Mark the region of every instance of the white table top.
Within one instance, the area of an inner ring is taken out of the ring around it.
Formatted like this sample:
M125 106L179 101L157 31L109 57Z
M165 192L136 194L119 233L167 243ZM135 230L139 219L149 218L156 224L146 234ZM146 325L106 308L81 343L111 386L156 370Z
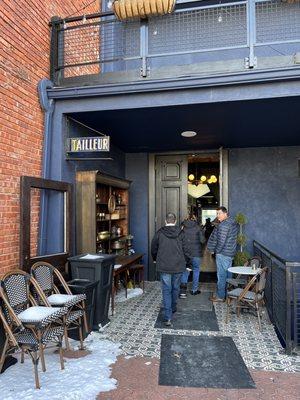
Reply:
M254 275L261 270L259 269L253 270L252 267L246 266L237 266L233 267L229 267L228 270L229 272L242 275Z

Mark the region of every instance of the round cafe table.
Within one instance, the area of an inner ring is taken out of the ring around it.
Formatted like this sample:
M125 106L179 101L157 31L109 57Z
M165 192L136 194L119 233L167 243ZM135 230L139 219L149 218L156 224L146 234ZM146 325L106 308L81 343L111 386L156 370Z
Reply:
M237 266L233 267L229 267L227 271L235 274L244 275L257 275L255 274L261 270L259 269L253 270L252 267L246 266Z

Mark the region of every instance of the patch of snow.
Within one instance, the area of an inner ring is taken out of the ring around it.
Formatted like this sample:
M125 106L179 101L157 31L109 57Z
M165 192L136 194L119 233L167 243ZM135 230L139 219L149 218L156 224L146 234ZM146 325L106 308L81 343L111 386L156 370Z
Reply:
M120 348L120 344L112 342L108 340L103 340L99 333L93 332L84 340L85 348L92 352L85 357L76 359L65 359L65 370L60 370L59 353L54 354L54 348L46 349L45 356L47 372L42 372L41 367L41 363L39 363L39 374L41 389L35 389L35 383L32 363L30 357L25 355L25 363L21 365L19 355L17 356L19 362L0 375L1 400L13 400L20 398L23 400L87 400L95 400L96 396L101 392L109 391L117 387L117 380L110 378L111 370L110 366L115 363L118 355L121 354ZM76 343L72 341L72 345Z
M122 289L115 297L115 302L123 302L129 299L140 295L143 294L143 290L140 288L137 288L133 289L127 289L127 299L125 296L125 289Z

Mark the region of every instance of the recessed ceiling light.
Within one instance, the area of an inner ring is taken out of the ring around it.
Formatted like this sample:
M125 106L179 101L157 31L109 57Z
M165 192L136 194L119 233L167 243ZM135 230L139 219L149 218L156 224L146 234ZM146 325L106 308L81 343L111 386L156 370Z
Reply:
M181 136L186 137L193 137L197 135L197 133L193 131L185 131L181 133Z

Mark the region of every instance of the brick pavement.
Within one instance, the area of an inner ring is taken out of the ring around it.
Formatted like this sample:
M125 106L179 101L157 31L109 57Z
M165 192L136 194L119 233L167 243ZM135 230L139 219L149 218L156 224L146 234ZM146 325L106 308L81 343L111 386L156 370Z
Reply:
M256 385L256 389L230 390L221 389L191 388L160 386L158 384L159 359L155 358L139 357L127 358L120 356L112 369L112 377L118 380L118 388L112 391L98 394L97 400L201 400L199 399L211 400L300 400L300 373L273 372L265 371L249 370Z

